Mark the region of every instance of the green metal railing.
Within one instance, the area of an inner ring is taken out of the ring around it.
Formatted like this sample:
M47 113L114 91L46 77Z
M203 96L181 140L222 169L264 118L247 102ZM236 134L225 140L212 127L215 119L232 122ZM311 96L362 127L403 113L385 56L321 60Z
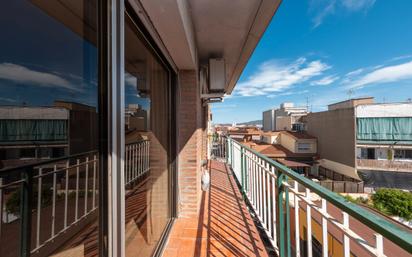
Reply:
M358 256L366 254L377 256L395 255L406 256L412 254L412 234L410 229L404 228L355 204L351 203L343 197L323 187L283 165L228 137L220 137L214 140L214 156L219 155L230 165L245 198L252 207L263 228L279 256L301 256L304 250L307 256L312 256L316 249L312 249L312 225L318 223L322 231L322 238L318 239L322 242L321 256L329 256L331 249L328 249L328 235L342 238L343 256L348 257L352 254ZM395 252L386 253L384 247L388 244L387 239L395 244ZM306 218L306 233L300 237L301 226L299 226L302 218ZM292 239L291 218L294 217L294 236ZM305 237L306 244L302 250L300 242ZM359 245L356 250L350 245L354 243ZM360 228L355 221L355 219L364 225ZM330 230L330 226L335 226L334 232ZM350 224L351 218L353 219L351 228ZM291 209L295 211L291 216ZM312 209L316 214L312 216Z

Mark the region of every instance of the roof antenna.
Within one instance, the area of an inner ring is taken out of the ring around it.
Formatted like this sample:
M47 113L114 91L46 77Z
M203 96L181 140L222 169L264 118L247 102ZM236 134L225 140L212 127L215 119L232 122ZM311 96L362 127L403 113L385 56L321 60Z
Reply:
M350 89L347 91L348 99L348 100L352 99L352 97L354 93L354 89Z

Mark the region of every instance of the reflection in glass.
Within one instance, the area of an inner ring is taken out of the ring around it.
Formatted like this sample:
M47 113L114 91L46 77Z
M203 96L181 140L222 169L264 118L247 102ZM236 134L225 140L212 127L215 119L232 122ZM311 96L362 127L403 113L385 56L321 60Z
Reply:
M169 198L169 170L168 166L169 140L169 130L170 126L169 119L169 95L170 87L168 70L163 66L139 37L139 33L130 18L126 14L125 31L125 97L126 101L125 112L125 131L126 151L125 155L126 211L126 256L151 256L170 219Z
M98 92L96 35L97 17L97 0L64 0L56 1L26 0L1 0L0 17L0 28L2 35L0 42L0 208L0 256L19 256L23 250L43 256L59 253L87 255L97 255L97 229L90 233L88 225L96 222L98 165L98 127L98 109L97 102ZM26 187L18 182L22 177L31 182ZM23 242L30 242L30 249L25 249ZM31 229L24 227L24 221L29 221ZM30 208L25 217L22 208ZM23 198L24 192L31 192L27 198ZM24 234L19 234L23 227Z

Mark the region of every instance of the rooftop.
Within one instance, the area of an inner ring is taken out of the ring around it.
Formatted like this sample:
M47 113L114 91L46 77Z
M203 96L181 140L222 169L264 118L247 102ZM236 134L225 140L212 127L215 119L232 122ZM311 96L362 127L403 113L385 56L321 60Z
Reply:
M290 135L291 136L297 139L316 139L316 137L310 135L305 132L289 131L283 130L285 131L281 131L281 133Z
M267 131L262 133L262 135L270 136L271 135L276 136L280 134L284 134L289 135L297 139L316 139L316 137L310 135L305 132L291 131L284 130L280 130L278 131Z
M310 153L294 153L290 151L281 145L277 144L270 144L254 140L245 142L239 139L237 139L233 138L233 140L237 141L246 146L270 158L281 158L296 157L309 158L314 156L314 154Z

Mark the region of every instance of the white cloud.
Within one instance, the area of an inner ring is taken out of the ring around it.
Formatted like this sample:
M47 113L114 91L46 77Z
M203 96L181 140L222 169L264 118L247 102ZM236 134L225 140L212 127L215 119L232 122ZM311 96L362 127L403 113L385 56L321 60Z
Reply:
M354 70L346 74L345 77L350 77L355 76L362 73L365 69L364 68L360 68L355 70Z
M269 98L275 98L281 96L295 95L299 95L307 93L309 93L309 90L303 90L299 91L289 91L281 93L274 94L268 95L266 96Z
M412 61L404 63L401 64L376 68L373 70L348 79L344 81L348 88L361 88L368 85L402 81L403 80L412 79Z
M18 102L14 99L2 97L0 97L0 101L13 103L16 102Z
M388 61L397 61L407 59L411 59L412 57L412 55L401 55L403 56L398 56L391 59Z
M215 103L217 104L213 104L212 107L214 109L229 109L235 108L239 107L235 104L229 104Z
M323 86L332 84L334 82L339 79L339 77L335 75L329 75L331 76L327 76L315 81L313 81L309 84L314 85L318 85Z
M80 91L79 89L74 87L69 81L63 78L52 73L42 72L29 69L29 68L11 63L0 63L0 79L4 79L9 80L16 82L24 83L33 84L44 87L58 87L62 88L76 91Z
M342 11L346 11L352 13L352 12L365 11L365 12L369 9L375 4L376 0L337 0L339 1L333 0L311 0L309 6L309 11L312 15L313 28L320 26L323 22L325 18L335 13L341 13Z
M134 76L126 72L125 73L125 77L124 75L125 83L126 85L131 87L136 88L137 84L137 78Z
M283 64L273 60L262 64L258 69L256 73L251 76L245 81L237 84L236 89L236 94L242 96L254 96L265 95L269 93L282 91L288 89L294 85L302 83L316 76L322 75L324 71L328 70L330 66L320 60L316 60L308 62L305 58L299 58L295 61L288 64Z
M336 2L335 0L324 2L326 1L317 1L315 0L311 2L313 6L313 3L318 3L315 5L321 6L317 8L321 9L317 11L316 10L316 14L312 20L314 24L313 25L314 29L315 28L322 24L324 18L334 13L335 11L335 6Z
M342 0L342 5L348 9L349 10L353 11L366 10L371 7L375 4L376 0Z

